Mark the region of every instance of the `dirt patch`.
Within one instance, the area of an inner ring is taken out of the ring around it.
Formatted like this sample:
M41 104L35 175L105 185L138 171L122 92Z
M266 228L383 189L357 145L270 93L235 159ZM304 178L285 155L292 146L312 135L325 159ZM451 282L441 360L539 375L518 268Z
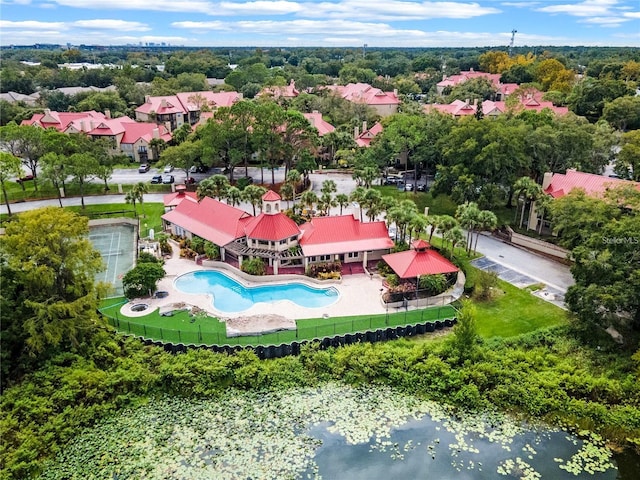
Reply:
M234 318L220 319L226 323L226 332L228 337L232 337L248 335L252 335L270 333L283 330L294 330L297 328L295 320L278 315L272 314L265 315L243 316Z

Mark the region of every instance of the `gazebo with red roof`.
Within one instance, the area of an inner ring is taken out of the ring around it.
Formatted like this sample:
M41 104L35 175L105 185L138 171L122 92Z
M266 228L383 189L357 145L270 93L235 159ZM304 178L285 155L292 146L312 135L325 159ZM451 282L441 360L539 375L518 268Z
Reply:
M448 274L458 272L458 268L436 251L430 248L430 244L422 239L412 242L413 249L401 252L389 254L382 257L392 270L402 279L415 278L422 276L440 274Z

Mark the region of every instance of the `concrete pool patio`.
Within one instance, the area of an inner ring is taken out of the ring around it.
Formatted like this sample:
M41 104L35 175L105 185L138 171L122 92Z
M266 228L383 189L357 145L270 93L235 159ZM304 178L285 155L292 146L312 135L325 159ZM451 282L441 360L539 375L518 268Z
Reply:
M184 274L196 271L212 270L208 267L199 265L192 260L180 258L178 246L174 244L172 257L165 260L164 268L167 275L158 282L157 290L169 292L167 296L162 298L136 298L123 305L120 312L127 317L139 317L144 316L159 308L167 307L173 304L183 304L196 307L222 320L227 318L276 315L290 319L301 319L352 316L358 315L394 313L399 309L392 307L386 308L381 299L382 279L379 275L357 274L343 276L342 280L337 282L328 281L320 283L301 275L269 276L264 280L287 282L295 281L315 287L335 287L339 293L337 301L328 306L316 308L306 308L289 301L281 301L273 303L260 303L240 312L223 312L215 309L210 295L185 293L176 289L174 283L177 278ZM248 286L264 285L264 281L256 282L248 281L243 273L225 263L224 270ZM145 310L138 312L130 310L132 306L140 303L150 306Z

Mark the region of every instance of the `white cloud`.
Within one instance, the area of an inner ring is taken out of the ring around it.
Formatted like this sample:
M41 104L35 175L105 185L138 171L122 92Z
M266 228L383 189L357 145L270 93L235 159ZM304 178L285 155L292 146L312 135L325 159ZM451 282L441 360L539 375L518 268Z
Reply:
M434 19L438 18L467 19L502 12L494 7L484 7L474 2L418 2L394 0L370 0L365 4L360 0L344 0L338 3L322 2L317 4L307 3L304 13L299 15L309 18L348 18L354 20L372 20L389 21Z
M640 12L626 12L622 14L624 17L634 19L640 19Z
M608 16L612 14L611 7L614 7L618 2L618 0L586 0L582 2L570 4L551 5L536 9L539 11L549 13L563 13L574 16L588 17L591 16Z
M51 0L62 6L77 8L108 10L136 10L157 11L203 13L209 13L212 8L212 3L206 1L190 0L154 0L150 2L147 0L110 0L107 2L97 2L94 0Z
M198 22L196 21L181 21L171 23L171 26L177 28L182 28L191 30L216 31L229 31L234 29L229 22L215 21Z
M261 15L278 15L289 14L302 11L304 8L300 3L283 0L270 1L266 0L253 1L241 3L224 1L214 5L210 14L215 15L238 15L242 14Z
M23 21L16 21L0 20L0 29L13 29L36 30L41 29L46 30L53 29L57 30L62 29L66 26L64 22L45 22L29 20Z
M630 20L630 19L619 17L592 17L590 18L583 19L578 22L582 23L595 24L607 27L618 26L625 22Z
M526 1L522 1L520 2L502 2L501 5L506 6L520 8L528 8L540 5L540 2L532 1L530 2Z
M108 19L95 19L91 20L81 20L72 22L70 25L74 27L103 30L101 29L124 31L147 31L151 30L147 25L142 23L129 21Z

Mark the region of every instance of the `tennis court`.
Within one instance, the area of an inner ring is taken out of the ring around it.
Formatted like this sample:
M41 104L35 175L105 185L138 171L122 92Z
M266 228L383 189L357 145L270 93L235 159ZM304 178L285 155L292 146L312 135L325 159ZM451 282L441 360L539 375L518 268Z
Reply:
M123 295L122 276L134 266L137 243L137 222L126 219L111 219L109 220L94 220L90 222L90 230L89 239L101 255L106 269L95 276L97 281L108 283L114 287L113 295Z

